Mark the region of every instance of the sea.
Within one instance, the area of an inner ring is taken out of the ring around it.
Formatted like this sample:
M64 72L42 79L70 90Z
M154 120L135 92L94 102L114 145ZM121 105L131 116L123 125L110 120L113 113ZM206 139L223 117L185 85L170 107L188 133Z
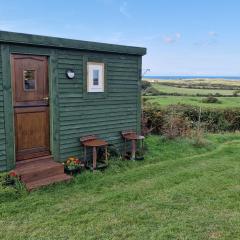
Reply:
M158 80L182 80L199 79L221 79L225 80L240 81L240 76L144 76L143 78L153 79Z

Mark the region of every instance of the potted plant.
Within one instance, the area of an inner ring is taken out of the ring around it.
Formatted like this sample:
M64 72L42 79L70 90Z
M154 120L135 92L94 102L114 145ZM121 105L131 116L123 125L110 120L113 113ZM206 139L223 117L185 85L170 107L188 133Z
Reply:
M7 186L11 185L13 186L18 182L20 181L19 177L16 173L15 171L11 171L5 176L3 184Z
M81 169L81 162L77 157L71 156L73 157L69 157L64 163L64 167L65 173L72 175L75 174L80 173Z

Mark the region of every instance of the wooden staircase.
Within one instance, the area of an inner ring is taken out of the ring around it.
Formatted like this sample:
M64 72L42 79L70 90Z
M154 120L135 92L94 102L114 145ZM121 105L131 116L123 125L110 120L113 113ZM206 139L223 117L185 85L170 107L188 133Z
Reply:
M64 173L64 166L60 163L54 162L52 156L44 156L46 157L42 157L34 158L29 160L21 161L16 164L16 168L15 171L18 176L20 176L21 180L25 185L28 191L32 191L32 190L58 182L68 181L73 178L72 177Z

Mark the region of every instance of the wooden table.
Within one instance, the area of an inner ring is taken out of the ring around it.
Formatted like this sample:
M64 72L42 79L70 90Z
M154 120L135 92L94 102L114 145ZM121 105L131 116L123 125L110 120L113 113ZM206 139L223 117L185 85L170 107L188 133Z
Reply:
M95 170L97 166L97 147L105 147L105 160L107 164L108 160L108 155L107 148L108 144L105 140L99 139L94 139L92 140L91 140L83 142L84 148L85 146L84 151L84 155L87 155L86 154L86 147L92 147L93 149L93 169ZM87 156L85 156L83 156L85 157Z

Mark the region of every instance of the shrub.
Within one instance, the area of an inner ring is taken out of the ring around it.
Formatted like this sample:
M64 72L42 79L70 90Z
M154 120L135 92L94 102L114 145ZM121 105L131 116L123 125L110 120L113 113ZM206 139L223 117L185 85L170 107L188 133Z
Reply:
M240 90L235 90L233 93L234 98L235 97L238 97L240 94Z
M164 123L164 117L165 113L164 110L156 106L149 104L148 107L144 108L143 111L143 131L144 133L148 133L153 132L158 134L162 132L162 128Z
M144 92L143 95L153 96L157 96L161 94L160 93L157 89L153 87L151 87L147 88Z
M212 96L208 96L207 98L202 99L202 102L205 103L221 103L221 101L216 97Z
M173 139L179 137L184 137L188 135L190 131L191 128L189 127L191 126L189 121L188 120L188 119L178 115L167 115L165 119L164 118L164 122L162 130L164 136L170 139Z
M151 83L147 81L143 80L142 80L141 84L142 90L146 90L147 88L151 87Z

